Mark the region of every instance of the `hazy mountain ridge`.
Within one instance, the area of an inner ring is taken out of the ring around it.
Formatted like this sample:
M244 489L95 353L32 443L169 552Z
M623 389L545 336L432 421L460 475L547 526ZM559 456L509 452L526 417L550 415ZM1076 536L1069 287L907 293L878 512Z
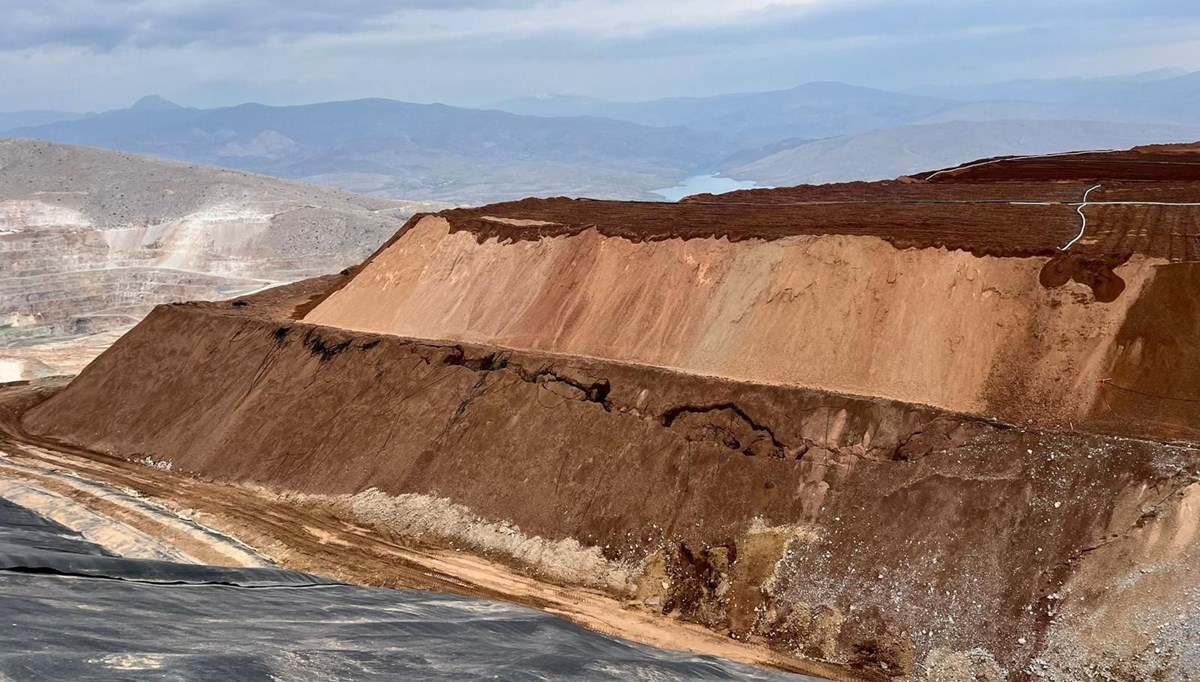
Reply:
M652 190L677 185L688 177L722 171L767 185L882 178L986 156L1191 140L1200 124L1200 74L1153 73L1127 77L1013 82L967 88L932 87L899 93L838 83L809 83L785 90L700 97L675 97L642 102L617 102L577 95L514 98L482 109L371 99L290 106L249 104L213 109L187 108L151 95L129 108L88 115L51 112L0 115L0 131L5 120L39 122L5 134L117 149L307 181L386 197L474 204L533 196L590 196L598 198L655 199Z
M1049 79L1044 80L1028 79L989 84L966 86L926 86L909 90L914 94L969 101L1017 100L1085 106L1101 106L1160 117L1152 119L1185 123L1199 123L1200 117L1200 72L1180 73L1169 71L1117 77Z
M95 115L89 114L49 110L23 110L25 111L0 112L0 135L9 130L26 127L33 127L55 123L63 121L80 120Z
M98 146L236 168L296 179L315 179L344 188L412 199L438 199L475 202L535 194L545 186L582 193L598 190L635 196L711 167L737 147L721 137L680 128L653 128L623 121L588 117L545 119L500 112L372 99L282 107L252 104L209 110L174 107L133 107L78 120L10 131L18 136Z
M728 115L739 112L752 120L741 127L762 127L763 113L826 111L832 118L821 122L828 131L809 130L797 137L845 135L899 125L954 120L957 114L968 120L998 120L1016 118L1157 122L1200 125L1200 72L1139 74L1125 77L1028 80L973 86L925 86L899 92L828 82L809 83L785 90L700 97L682 97L636 102L616 102L574 95L548 95L510 99L491 105L497 109L538 116L593 115L659 125L683 125L701 129L720 129ZM878 124L863 129L864 111L872 114ZM776 131L777 139L788 136L782 131ZM803 124L800 118L790 124Z
M992 156L1037 154L1079 150L1122 149L1143 144L1173 142L1200 139L1200 126L1192 127L1083 121L956 121L899 127L799 145L750 162L725 168L725 175L770 186L890 179L923 171L934 170Z
M598 116L656 126L680 126L732 135L752 144L760 144L790 138L815 138L849 134L882 127L891 127L932 115L958 103L923 96L892 92L832 82L806 83L790 89L757 93L739 93L706 97L680 97L640 102L616 102L572 96L560 99L553 97L512 99L492 105L499 109L528 115L549 116Z

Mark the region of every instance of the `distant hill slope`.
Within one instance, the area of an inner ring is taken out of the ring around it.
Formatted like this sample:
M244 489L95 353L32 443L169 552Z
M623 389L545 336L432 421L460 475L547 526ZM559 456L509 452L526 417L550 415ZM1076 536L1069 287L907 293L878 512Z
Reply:
M1200 127L1077 121L954 121L934 124L906 126L803 144L767 155L754 161L730 165L724 171L729 176L770 186L887 179L922 171L951 166L976 159L1005 155L1035 154L1084 149L1121 149L1144 144L1200 140Z
M653 125L679 125L736 136L749 148L790 138L811 139L845 136L906 125L963 121L1098 121L1200 126L1200 74L1153 74L1128 77L1031 80L976 86L930 86L906 92L893 92L838 83L809 83L785 90L700 97L682 97L636 102L615 102L575 95L552 95L511 99L493 104L495 108L516 113L544 116L592 115Z
M968 86L931 86L915 89L914 94L973 101L1018 100L1057 104L1102 112L1120 111L1120 120L1136 120L1194 125L1200 125L1200 73L1151 72L1129 76L1090 78L1032 79ZM1115 120L1109 116L1095 115L1092 119Z
M760 144L791 138L820 138L912 123L958 105L960 103L931 97L886 91L834 82L817 82L777 91L731 94L708 97L679 97L640 102L616 102L569 95L510 99L493 105L498 109L523 114L542 116L598 116L656 126L684 126L697 130L732 135L751 144Z
M1178 137L1108 132L1098 135L1079 131L1097 121L1136 124L1200 126L1200 74L1151 74L1144 77L1026 81L986 86L926 88L918 92L894 92L833 82L808 83L782 90L624 102L574 95L515 98L480 109L373 99L292 106L243 105L213 109L183 107L158 97L145 97L129 108L94 114L43 112L0 114L0 129L19 125L7 135L103 147L296 179L378 196L475 204L534 196L558 196L658 200L653 190L675 186L690 177L749 165L777 153L786 156L806 141L847 138L908 126L970 122L994 124L976 129L977 142L949 139L944 153L924 154L921 141L899 142L892 157L855 154L852 160L827 155L831 167L820 172L758 171L748 177L775 184L828 178L870 179L1006 151L1037 151L1099 145L1118 147ZM844 145L841 140L805 148L807 153ZM903 159L926 158L919 167L903 163Z
M1022 153L1096 146L1117 147L1180 138L1146 126L1200 126L1200 74L1154 74L1131 77L1037 80L966 87L930 87L912 92L895 92L834 82L813 82L782 90L624 102L574 95L514 98L480 109L373 99L291 106L242 105L212 109L186 108L156 96L144 97L131 107L92 115L34 111L0 115L0 132L12 136L102 147L295 179L377 196L469 204L548 196L659 200L653 190L680 185L688 178L736 168L746 177L770 183L881 178L996 153ZM948 138L933 149L917 130L900 128L945 123L947 134L968 130L975 139ZM891 141L892 152L872 155L870 140ZM858 153L843 149L878 131ZM828 168L813 170L807 155L817 153ZM1138 129L1096 128L1114 123L1140 125ZM988 124L970 128L958 123Z
M168 301L230 297L277 283L336 271L356 262L396 231L418 206L240 172L191 165L97 149L26 140L0 140L0 347L48 341L128 326L146 314L152 306Z
M560 194L649 198L648 190L668 186L685 177L710 169L737 147L723 137L676 128L655 128L627 122L583 117L547 119L505 113L377 99L280 107L251 104L208 110L179 107L163 100L146 98L133 107L76 120L20 129L13 134L25 137L89 145L231 167L386 196L474 203L491 200Z
M89 117L91 114L83 114L49 110L27 110L11 112L0 112L0 135L10 130L18 128L45 125L63 121L78 120Z

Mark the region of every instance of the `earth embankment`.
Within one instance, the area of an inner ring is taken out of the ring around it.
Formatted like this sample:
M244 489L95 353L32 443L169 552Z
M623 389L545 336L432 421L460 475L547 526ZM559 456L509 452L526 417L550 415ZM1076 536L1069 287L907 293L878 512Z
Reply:
M877 186L808 188L696 198L676 205L538 199L417 217L354 272L221 303L162 305L61 392L28 412L21 423L39 438L170 465L184 475L258 485L321 504L401 537L439 531L428 511L459 505L491 534L457 534L457 544L547 579L605 589L638 608L880 677L939 680L1195 679L1200 585L1190 570L1200 542L1194 517L1200 488L1200 408L1194 386L1198 189L1189 152L1156 150L1084 159L1005 160Z
M1110 376L1118 337L1142 333L1125 323L1129 309L1167 262L1139 255L1097 260L1071 256L995 257L939 248L899 248L877 237L793 235L775 239L673 238L641 243L593 230L535 240L482 239L440 217L425 217L409 226L403 236L379 253L351 280L304 316L311 323L367 332L485 344L636 363L745 382L790 385L918 403L1015 422L1066 428L1102 418L1095 411L1101 379ZM1142 433L1138 425L1106 420L1105 429Z
M177 473L345 500L344 508L414 494L447 499L552 549L509 554L507 560L532 573L597 584L571 571L587 553L628 581L608 581L605 588L646 608L857 669L916 675L918 667L976 665L986 672L1043 666L1068 678L1088 669L1134 675L1170 667L1160 657L1134 665L1128 661L1165 642L1189 656L1187 607L1163 597L1189 584L1186 560L1197 540L1189 521L1197 452L1145 442L1033 431L913 404L742 382L611 361L352 332L291 320L294 310L330 287L329 279L232 303L163 306L82 373L67 390L29 411L23 425L32 432L128 458L170 462ZM1173 623L1153 639L1142 634L1149 617ZM1158 566L1155 581L1133 581L1145 559ZM387 524L377 512L359 520Z

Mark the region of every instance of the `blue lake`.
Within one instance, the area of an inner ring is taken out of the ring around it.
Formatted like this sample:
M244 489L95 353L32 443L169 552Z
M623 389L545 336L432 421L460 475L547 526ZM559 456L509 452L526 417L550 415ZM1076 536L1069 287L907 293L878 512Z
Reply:
M740 181L712 174L688 177L681 184L671 187L652 191L670 201L677 201L682 198L690 195L706 193L717 194L743 189L750 189L758 186L752 181Z

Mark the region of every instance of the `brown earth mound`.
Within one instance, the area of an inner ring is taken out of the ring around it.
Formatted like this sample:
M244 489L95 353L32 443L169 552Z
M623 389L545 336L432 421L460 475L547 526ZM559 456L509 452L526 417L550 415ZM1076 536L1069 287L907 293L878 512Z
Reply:
M1050 670L1068 680L1092 672L1139 680L1146 671L1171 671L1171 658L1146 655L1155 647L1193 656L1188 606L1169 597L1190 580L1188 558L1198 541L1189 520L1199 461L1197 450L1099 437L1035 432L898 402L723 380L600 360L352 333L293 321L288 314L328 281L234 304L196 304L161 307L77 378L68 390L29 412L23 423L30 430L136 460L169 461L179 473L332 496L378 491L446 498L530 536L577 541L644 578L617 594L743 639L762 640L816 658L898 676L985 651L983 667L1026 679L1026 670ZM1157 567L1154 583L1134 580L1149 561ZM1142 634L1150 620L1172 623L1169 629ZM555 573L548 556L529 570Z
M1199 171L1200 145L1194 144L1152 145L1117 152L1084 152L1022 157L1002 157L972 162L955 168L915 175L919 179L941 182L1050 181L1055 182L1074 181L1194 182Z
M551 543L575 543L612 564L607 588L645 608L877 675L913 679L1194 679L1199 583L1190 568L1200 542L1194 517L1200 498L1200 451L1152 440L1191 439L1200 427L1192 370L1198 327L1192 246L1196 207L1143 205L1151 196L1188 196L1200 183L1108 179L1089 201L1120 191L1142 204L1077 205L1090 181L957 182L960 172L861 189L866 201L836 204L839 188L785 190L789 201L756 201L762 191L671 205L535 200L418 217L355 272L221 304L162 306L58 395L26 413L23 426L33 433L134 459L171 462L176 472L384 504L414 494L461 504L481 518ZM511 562L559 577L554 551L511 551ZM1079 231L1079 210L1089 217L1079 248L1057 249ZM1010 198L1043 187L1035 205Z

